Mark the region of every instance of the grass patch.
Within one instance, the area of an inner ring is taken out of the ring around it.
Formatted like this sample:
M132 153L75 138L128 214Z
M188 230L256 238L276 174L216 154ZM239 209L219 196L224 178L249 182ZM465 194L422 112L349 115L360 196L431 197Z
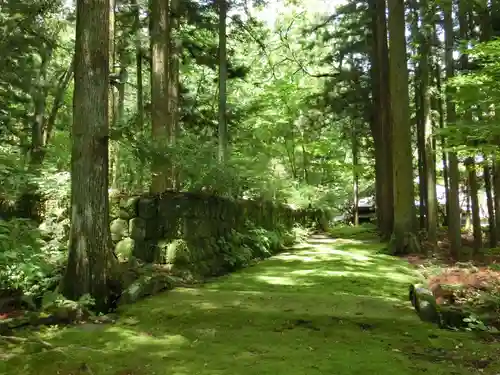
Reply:
M144 300L122 311L120 320L114 325L86 325L64 329L48 329L38 333L41 338L53 345L54 349L42 350L33 345L3 346L0 352L0 373L26 375L82 374L117 375L189 375L193 374L224 375L336 374L340 375L375 374L401 375L420 374L448 375L495 374L500 372L500 364L490 360L498 350L495 345L483 343L468 334L443 331L419 321L406 301L407 285L418 277L403 261L378 253L383 244L312 237L308 244L197 288L181 288Z

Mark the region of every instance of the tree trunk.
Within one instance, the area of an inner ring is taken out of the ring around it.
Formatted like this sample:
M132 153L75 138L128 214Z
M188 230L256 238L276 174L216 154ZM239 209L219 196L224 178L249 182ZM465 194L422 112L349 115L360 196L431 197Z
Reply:
M47 120L46 126L44 128L44 146L48 145L57 117L58 112L64 102L64 96L69 85L74 75L74 57L73 55L70 65L60 78L58 83L56 92L53 101L51 111Z
M448 220L449 212L449 183L448 162L448 158L446 150L446 142L444 136L440 136L440 142L442 153L442 158L443 176L445 191L445 213L444 217L443 226L447 227L449 222ZM443 103L442 96L441 73L441 69L438 62L436 65L435 72L436 87L438 94L437 102L439 118L439 127L441 130L445 127Z
M116 18L115 14L116 0L109 0L109 56L110 54L109 63L109 74L114 76L115 66L115 46ZM115 129L116 125L116 108L115 87L110 80L109 82L109 109L108 111L110 129ZM109 143L109 170L112 182L114 181L115 169L115 146L116 140L111 140Z
M137 110L137 121L136 126L139 133L144 132L144 106L143 73L142 48L141 37L140 6L136 0L130 0L133 8L134 19L135 41L136 71L136 96L137 100L136 104ZM144 181L144 168L141 168L137 173L137 178L135 179L137 186L137 190L142 191L144 187L143 185ZM142 167L145 167L145 163L141 160L143 163Z
M227 45L226 29L227 9L228 5L226 0L218 0L219 4L219 119L218 130L219 144L218 151L219 161L224 164L227 160L228 134L226 113L227 111L226 107L227 101L227 56L226 43Z
M352 133L351 145L352 147L352 156L353 178L353 195L354 221L354 225L357 226L359 225L359 169L358 165L359 161L358 159L359 149L358 141L357 128L355 124Z
M426 177L427 173L427 167L425 157L425 140L424 117L421 88L421 68L415 63L415 106L417 142L418 167L419 183L419 227L421 230L425 230L427 226L427 208L426 204L427 200L426 193L427 195L427 181ZM417 54L421 56L421 51L417 51Z
M31 137L30 167L34 170L37 170L42 164L44 157L44 123L46 111L47 91L47 72L52 55L52 51L48 48L47 51L42 52L41 61L37 82L34 87L35 93L33 94L34 114L32 126Z
M120 52L120 66L121 64L118 80L119 78L118 87L118 100L116 118L115 124L119 129L123 129L125 125L125 93L128 76L125 55L124 57L125 51ZM116 139L114 150L114 170L112 184L113 189L119 190L123 188L121 178L121 154L120 141Z
M405 28L404 0L389 0L389 18L388 22L389 34L389 56L390 78L392 132L394 192L394 230L393 253L398 254L408 253L417 250L415 241L416 221L414 202L413 170L411 144L411 131L409 111L408 73L407 66Z
M487 202L488 217L489 231L489 247L492 248L496 247L497 239L496 235L495 222L495 217L494 204L492 190L492 181L490 161L487 155L483 155L484 160L483 169L483 176L485 183L485 187Z
M381 237L386 240L390 238L393 230L394 216L393 204L394 198L392 167L392 129L390 117L390 96L389 89L388 54L385 0L372 0L369 2L372 15L372 30L374 37L371 60L372 92L372 110L371 131L375 145L376 200L377 222Z
M71 170L71 226L70 230L68 264L61 285L63 294L69 299L76 300L87 293L94 297L97 311L106 311L108 306L108 286L107 279L111 253L110 248L108 178L108 142L109 126L108 122L109 34L109 0L78 0L76 14L75 67L73 107Z
M430 76L429 60L431 56L431 46L432 36L427 27L422 27L422 36L420 54L421 54L420 67L420 86L422 122L423 144L423 165L422 170L425 183L424 187L425 209L426 218L425 222L426 226L428 240L434 244L437 242L437 205L436 182L436 168L434 155L435 151L433 140L433 129L431 113ZM421 0L421 18L425 26L432 22L432 17L433 11L429 7L429 3L425 0Z
M470 182L468 178L468 171L467 173L467 178L465 182L463 192L465 196L466 204L465 219L465 223L464 228L468 233L472 232L472 214L471 205Z
M169 27L169 1L163 0L151 0L151 28L150 33L152 57L151 84L152 135L155 143L164 145L169 143L171 138L171 128L169 122L170 118L169 113L169 89L168 66L170 38ZM163 155L155 155L152 162L152 182L150 190L155 193L163 192L172 187L171 180L171 166ZM155 148L158 152L160 147Z
M483 154L484 163L483 164L483 175L485 186L486 198L487 202L488 218L489 247L492 248L496 247L497 241L496 216L500 214L497 210L495 214L492 180L492 168L491 159L485 154ZM479 22L481 27L481 41L486 42L490 40L492 32L490 11L487 0L482 0L479 5L480 5L478 13Z
M477 253L482 247L482 233L480 215L480 211L478 195L478 186L476 170L476 166L473 157L467 159L465 164L468 172L469 192L471 200L472 222L473 233L474 239L474 249Z
M480 26L481 31L480 40L482 42L486 42L490 40L492 35L492 21L488 4L490 2L487 0L479 0L477 9L478 19L478 23ZM494 3L495 1L491 1Z
M482 234L480 218L480 211L478 195L478 186L476 168L474 157L470 157L466 159L465 164L467 171L468 187L469 187L468 191L470 199L470 205L472 216L472 226L474 241L473 246L476 253L482 246ZM467 40L469 37L469 16L472 9L468 3L464 0L459 0L459 22L460 40ZM460 63L462 71L466 72L468 68L468 55L465 49L460 57ZM473 114L471 108L466 108L465 113L465 119L471 126L473 123Z
M52 51L50 47L46 47L41 53L41 62L35 83L32 88L33 92L32 97L34 109L34 113L31 126L31 145L29 155L29 169L32 174L39 175L40 171L45 155L44 131L47 96L48 95L47 74L49 65L52 55ZM42 203L38 184L35 179L30 179L23 188L23 193L19 198L17 203L24 217L30 218L39 221L42 216Z
M458 159L455 152L451 151L448 154L449 188L448 202L449 206L448 217L448 234L450 242L450 247L451 255L456 258L461 247L461 212L459 200L459 176ZM443 6L444 19L445 39L445 53L446 75L447 80L453 79L454 74L453 58L454 38L453 31L452 10L451 3L445 3ZM450 124L456 122L456 116L455 105L453 101L453 88L449 85L446 86L446 105L447 123Z
M493 162L493 182L494 200L495 222L496 235L497 241L500 241L500 160L494 155Z
M180 61L182 41L180 39L180 28L179 0L171 0L171 12L172 16L170 22L171 29L170 33L171 43L171 48L169 69L169 81L170 89L169 94L170 104L169 113L171 117L170 124L171 122L173 130L171 136L171 142L173 146L176 144L177 140L180 136ZM172 174L172 180L176 190L180 190L181 185L180 178L180 170L179 166L181 161L177 160L177 166L173 167Z
M427 167L425 157L425 127L424 111L425 109L423 101L422 82L422 74L424 73L421 68L424 64L424 59L427 57L422 54L425 46L423 26L419 29L419 21L423 23L423 18L420 17L420 13L424 13L424 11L419 12L418 5L416 1L412 3L411 15L412 13L411 24L411 28L413 37L419 47L414 49L414 68L415 72L414 77L414 94L415 116L417 143L418 173L419 181L418 185L419 199L419 228L426 231L427 225L427 177ZM424 1L419 5L424 7Z

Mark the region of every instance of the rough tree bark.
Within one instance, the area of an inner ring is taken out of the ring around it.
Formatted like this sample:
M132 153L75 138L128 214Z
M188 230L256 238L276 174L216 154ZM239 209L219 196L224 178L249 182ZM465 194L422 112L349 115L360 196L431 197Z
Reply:
M473 245L475 252L479 251L482 246L482 233L480 217L480 211L478 195L478 185L476 171L476 165L473 157L469 157L465 162L468 174L468 178L469 192L471 203L472 220L472 224L474 240Z
M492 248L496 247L497 240L496 233L496 227L494 205L492 187L492 177L490 161L486 154L482 156L484 157L483 171L483 176L485 183L485 188L487 200L488 219L489 227L489 246Z
M444 215L443 226L448 226L449 206L449 183L448 160L448 156L446 150L445 152L446 146L445 137L441 135L439 138L442 152L442 159L443 177L445 189L445 211ZM435 78L436 88L438 93L437 104L437 108L439 116L439 129L444 129L445 125L444 106L442 97L441 72L441 68L438 62L435 67ZM437 40L437 37L434 39Z
M497 241L500 241L500 159L495 155L493 158L493 183L494 199L493 199L495 215L495 221L496 237Z
M392 149L392 130L390 118L390 95L389 90L388 53L385 0L371 0L369 4L372 15L372 27L373 37L371 63L372 89L372 118L370 122L371 130L375 145L376 198L377 216L377 222L379 230L383 239L388 240L392 234L394 218L393 203Z
M435 150L433 146L433 129L431 115L430 75L429 60L431 56L431 48L432 34L427 26L421 28L421 33L422 39L420 52L421 56L420 67L420 85L422 124L423 148L422 152L423 158L423 178L425 190L424 196L425 200L426 227L428 239L431 243L436 243L437 239L437 205L436 182L436 170L434 154ZM432 22L432 16L433 12L429 3L425 0L421 0L420 4L421 18L425 26Z
M140 133L144 131L144 101L143 78L143 56L141 36L141 19L140 21L141 8L137 0L131 0L132 9L134 17L134 23L133 27L135 32L135 41L134 39L135 46L136 68L136 92L137 100L136 104L137 110L137 131ZM137 175L135 180L136 184L136 190L141 191L143 190L144 177L144 172L143 169L137 171Z
M109 40L109 0L78 0L76 14L75 67L73 110L71 169L71 226L70 231L68 264L62 281L61 290L66 297L75 300L86 294L90 294L95 300L97 310L106 312L109 298L107 277L111 258L109 223L108 168L108 135L109 131L108 114Z
M456 152L450 151L448 155L449 186L448 203L448 234L450 242L450 247L451 255L456 258L461 247L461 212L459 198L459 164ZM445 51L446 79L449 80L454 76L454 65L453 57L454 39L453 30L452 7L451 0L443 4L445 39ZM453 95L453 90L451 86L447 85L446 90L446 119L447 123L452 123L456 121L456 117L455 104L452 99Z
M227 151L228 145L226 111L227 95L226 97L227 73L227 55L226 46L227 42L226 33L227 9L228 5L226 0L218 0L219 6L219 122L218 126L219 144L218 151L219 161L224 164L227 160Z
M172 130L170 142L174 147L180 135L180 63L182 43L179 29L180 25L179 0L171 0L171 18L169 23L170 29L170 41L169 72L169 113ZM181 187L179 162L177 165L172 168L172 177L173 184L176 190L180 190Z
M397 254L414 252L418 246L415 235L416 229L416 219L414 201L413 170L411 144L411 131L409 111L408 71L407 66L405 31L406 30L404 0L388 0L389 10L388 25L389 33L389 55L391 106L393 162L394 194L394 225L392 247L392 252Z
M151 97L152 135L154 140L160 144L165 144L170 142L172 132L169 113L169 57L170 35L169 17L170 1L166 0L151 0L150 32L152 61L151 78ZM154 193L162 192L172 187L171 175L171 166L167 158L156 154L152 162L152 181L150 189Z
M358 139L357 124L353 124L351 139L352 155L353 179L353 201L354 221L354 225L357 226L359 225L359 164L359 148Z

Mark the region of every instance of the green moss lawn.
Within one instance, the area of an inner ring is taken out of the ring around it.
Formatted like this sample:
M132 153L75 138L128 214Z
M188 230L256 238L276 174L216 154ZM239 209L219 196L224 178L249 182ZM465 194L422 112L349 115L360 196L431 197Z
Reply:
M407 287L417 276L403 261L376 253L382 246L376 242L353 240L335 240L314 236L307 244L199 288L180 288L145 300L123 310L118 323L111 325L85 325L64 329L52 328L41 331L38 335L54 346L52 350L41 349L38 344L0 346L0 373L12 374L55 375L59 374L130 375L313 375L317 374L340 375L394 375L417 374L449 375L500 374L500 344L482 343L471 334L442 331L419 321L407 300Z

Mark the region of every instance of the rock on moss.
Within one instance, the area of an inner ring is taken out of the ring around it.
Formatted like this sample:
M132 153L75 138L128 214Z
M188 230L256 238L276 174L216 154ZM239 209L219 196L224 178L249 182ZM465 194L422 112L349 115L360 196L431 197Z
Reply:
M125 210L121 209L120 209L118 213L118 218L126 220L128 220L134 217L135 216L131 216L130 213Z
M138 216L138 203L140 198L138 197L131 197L129 198L123 199L120 203L119 210L119 214L121 218L128 219Z
M121 219L117 219L113 220L110 225L110 229L112 240L116 242L119 241L125 237L128 237L129 233L129 224L127 220Z
M133 303L144 297L157 294L161 291L173 288L174 284L173 279L168 275L160 273L151 273L153 274L142 275L124 290L120 298L119 304L121 305Z
M141 218L137 217L132 219L129 222L129 229L130 237L135 240L143 240L146 236L146 221Z
M125 260L130 259L134 251L135 241L131 238L126 237L128 238L124 238L117 243L115 247L115 253L120 259Z

